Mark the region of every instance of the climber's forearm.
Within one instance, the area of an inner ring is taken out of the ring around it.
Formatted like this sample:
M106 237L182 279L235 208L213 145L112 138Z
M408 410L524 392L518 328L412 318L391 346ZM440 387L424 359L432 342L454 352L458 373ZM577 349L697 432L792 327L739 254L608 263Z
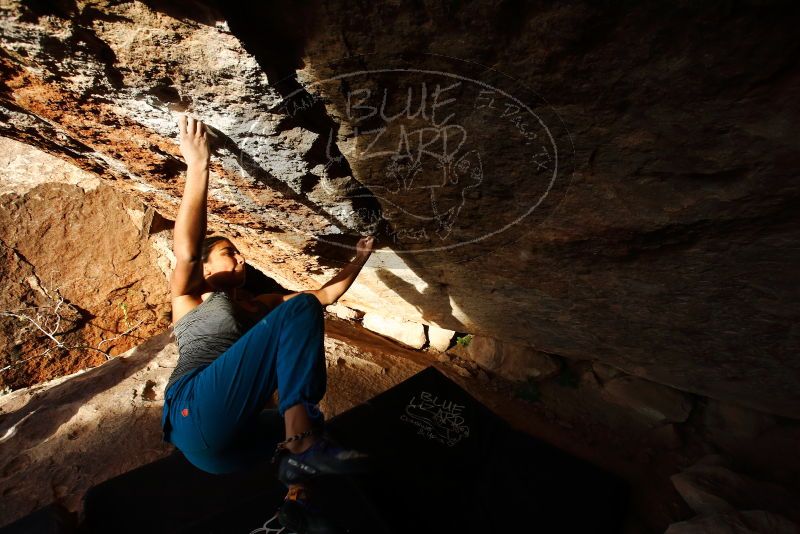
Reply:
M201 251L201 243L206 234L207 220L207 195L209 174L207 164L196 164L189 166L187 171L185 188L174 227L174 241L173 250L177 258L191 261L199 259Z
M335 276L319 289L322 303L326 305L336 302L349 288L355 280L369 256L357 256L350 264L345 267Z

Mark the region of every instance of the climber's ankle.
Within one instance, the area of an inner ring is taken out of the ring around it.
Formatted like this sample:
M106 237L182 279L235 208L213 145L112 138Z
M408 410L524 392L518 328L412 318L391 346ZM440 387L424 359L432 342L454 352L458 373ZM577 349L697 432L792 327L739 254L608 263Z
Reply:
M312 434L286 444L286 447L291 453L296 454L303 452L312 446L317 439L317 437Z

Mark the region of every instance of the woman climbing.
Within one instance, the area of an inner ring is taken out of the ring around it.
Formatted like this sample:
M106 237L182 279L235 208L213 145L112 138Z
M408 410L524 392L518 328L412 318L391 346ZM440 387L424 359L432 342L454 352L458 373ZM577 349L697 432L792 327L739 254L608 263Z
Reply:
M209 155L206 127L200 120L180 116L180 149L188 166L186 182L174 229L174 251L177 263L170 280L173 325L179 352L178 362L166 385L162 424L165 440L174 444L193 465L205 471L218 474L238 471L270 458L277 464L279 480L290 488L279 513L282 524L299 532L333 532L317 509L308 501L305 484L312 475L361 473L366 469L366 455L337 447L322 433L324 417L318 406L326 390L323 306L334 302L349 288L372 252L374 237L359 239L355 260L319 289L287 294L248 295L244 290L245 260L231 240L220 236L205 238ZM276 389L279 393L279 410L263 410Z

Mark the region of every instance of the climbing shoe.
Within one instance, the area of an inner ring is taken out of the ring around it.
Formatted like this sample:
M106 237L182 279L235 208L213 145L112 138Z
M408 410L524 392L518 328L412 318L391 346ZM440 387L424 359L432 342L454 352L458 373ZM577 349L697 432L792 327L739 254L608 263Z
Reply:
M315 442L311 447L300 453L295 454L286 449L279 451L275 459L278 470L278 479L287 486L300 483L314 477L324 475L353 475L365 473L369 470L369 458L366 454L356 451L337 447L328 437L324 436Z
M310 502L304 486L291 485L278 513L278 519L283 527L298 534L337 534L345 532L326 517L324 513Z

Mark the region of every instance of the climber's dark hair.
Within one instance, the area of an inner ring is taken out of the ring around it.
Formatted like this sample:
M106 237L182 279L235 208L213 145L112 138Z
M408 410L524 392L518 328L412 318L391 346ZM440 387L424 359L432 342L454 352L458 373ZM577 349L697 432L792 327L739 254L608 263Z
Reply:
M201 250L201 257L202 263L206 263L209 257L211 249L216 242L224 240L230 241L226 236L216 235L207 237L203 240Z

